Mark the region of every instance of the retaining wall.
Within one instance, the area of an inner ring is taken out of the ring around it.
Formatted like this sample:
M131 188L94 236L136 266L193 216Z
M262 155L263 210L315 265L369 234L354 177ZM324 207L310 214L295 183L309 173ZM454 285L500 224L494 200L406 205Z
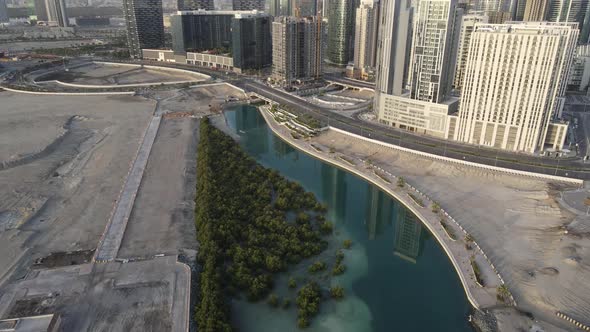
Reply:
M516 170L466 161L442 156L414 150L402 147L377 140L368 138L334 127L330 127L330 129L357 139L380 145L389 148L417 155L441 161L463 165L496 172L500 172L512 175L522 176L570 183L581 186L584 182L583 180L564 177L531 172Z
M35 91L21 90L9 88L2 86L0 86L2 89L13 92L26 94L41 95L53 95L76 96L85 96L108 95L133 95L136 93L133 91L111 92L82 92L78 93L74 92L55 92Z
M172 71L179 72L196 76L198 76L204 79L208 79L212 77L211 76L201 73L193 71L177 68L159 66L151 65L143 65L143 69L144 68L167 71ZM94 61L92 63L99 64L103 64L115 66L141 67L142 65L138 64L120 63L116 62Z
M303 152L330 164L343 169L354 174L375 185L388 194L400 202L409 210L420 219L421 222L436 239L443 249L451 262L459 277L467 297L472 306L477 309L480 309L480 305L471 291L466 277L457 260L444 240L438 233L430 223L414 205L407 201L407 198L400 195L388 187L374 180L365 174L343 163L337 163L333 160L327 158L321 154L314 151L305 149L297 145L292 143L287 139L274 127L273 120L265 111L260 111L271 129L276 135L295 148Z

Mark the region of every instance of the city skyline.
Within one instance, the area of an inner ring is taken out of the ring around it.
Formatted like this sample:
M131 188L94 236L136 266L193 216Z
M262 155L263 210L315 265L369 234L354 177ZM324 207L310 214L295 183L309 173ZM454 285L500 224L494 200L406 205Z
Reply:
M589 0L173 0L126 0L117 7L107 0L0 0L0 22L7 1L0 43L0 287L0 326L18 331L32 325L44 331L218 331L269 332L301 329L345 332L432 331L449 332L590 329L590 268L590 237L586 236L590 216L590 46L585 35L590 25Z

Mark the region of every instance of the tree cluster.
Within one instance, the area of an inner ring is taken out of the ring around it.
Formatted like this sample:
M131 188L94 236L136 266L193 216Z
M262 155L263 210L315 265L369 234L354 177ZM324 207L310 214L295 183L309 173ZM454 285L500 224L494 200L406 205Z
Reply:
M298 327L303 328L309 326L310 319L318 313L320 305L321 299L321 295L320 288L318 284L314 282L310 282L305 285L298 291L296 301L297 306L298 310Z
M205 118L201 122L197 166L197 189L195 213L199 251L197 258L202 270L200 274L199 297L196 313L196 319L200 331L231 331L228 299L244 293L249 300L255 301L266 298L273 287L274 275L278 272L286 270L289 265L318 254L327 247L327 242L322 239L318 218L322 220L325 210L312 193L307 193L299 184L286 180L276 172L264 168L243 152L233 140L211 125ZM295 222L288 222L287 214L297 216ZM278 305L279 298L270 297L271 304ZM302 293L310 292L307 288ZM312 313L306 309L304 313Z

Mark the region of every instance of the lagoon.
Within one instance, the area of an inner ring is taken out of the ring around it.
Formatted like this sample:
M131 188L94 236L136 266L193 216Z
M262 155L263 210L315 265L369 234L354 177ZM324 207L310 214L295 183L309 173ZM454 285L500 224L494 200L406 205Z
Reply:
M328 207L327 218L334 223L335 231L330 247L335 249L345 238L354 241L351 250L345 251L346 272L342 275L323 282L330 284L337 284L344 287L346 296L342 301L323 300L319 315L313 319L308 331L376 332L389 331L473 331L466 319L471 309L457 275L446 255L436 241L414 216L399 203L375 186L358 177L295 149L273 134L255 107L241 104L225 111L225 119L231 130L236 134L243 149L263 166L276 170L289 179L300 183L306 190L314 193L318 199ZM232 302L232 312L235 325L245 332L297 331L295 306L285 309L272 308L264 302L250 303L241 300ZM295 292L284 287L289 276L304 275L305 266L285 273L274 288L277 294L294 302Z

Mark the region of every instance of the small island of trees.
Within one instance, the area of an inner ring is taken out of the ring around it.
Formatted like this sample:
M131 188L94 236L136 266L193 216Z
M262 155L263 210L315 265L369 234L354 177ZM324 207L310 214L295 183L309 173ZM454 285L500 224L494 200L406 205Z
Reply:
M290 304L289 298L283 301L275 294L271 294L277 273L286 271L288 267L320 253L327 248L327 241L322 238L332 233L333 225L325 219L326 208L318 202L313 194L305 191L301 185L285 179L276 172L263 167L241 150L237 143L210 124L207 118L200 123L200 138L197 163L197 189L195 215L199 248L197 259L200 269L196 320L200 331L213 332L234 330L231 325L229 299L243 295L250 301L267 300L271 306L288 308ZM297 293L298 325L303 328L309 325L309 319L318 312L321 295L320 287L313 281L302 286ZM309 270L324 271L326 264L318 261ZM298 287L294 278L287 283L290 288ZM289 221L288 215L296 215L295 221ZM340 253L337 265L342 261Z

